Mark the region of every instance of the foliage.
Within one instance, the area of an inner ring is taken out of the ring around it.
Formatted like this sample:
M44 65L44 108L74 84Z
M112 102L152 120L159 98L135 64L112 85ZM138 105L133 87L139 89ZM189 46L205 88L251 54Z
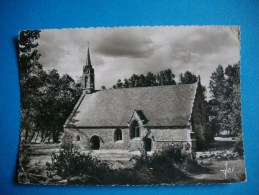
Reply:
M214 135L218 134L224 131L228 131L230 135L237 135L241 133L241 111L240 88L240 64L239 62L233 65L229 65L224 72L223 66L219 65L216 70L212 73L209 87L212 95L211 99L208 103L206 108L212 128Z
M152 74L154 73L149 72L145 75L142 74L138 75L134 74L128 79L125 78L123 81L120 78L117 82L113 87L114 89L121 88L125 88L144 87L151 86L170 85L174 85L176 84L175 79L174 81L175 76L172 72L171 69L161 70L157 75Z
M31 156L31 149L30 145L26 143L24 139L23 139L20 144L19 162L18 171L18 181L21 183L43 183L47 180L46 179L45 177L41 175L44 169L44 168L39 165L41 163L39 162L38 162L33 165L32 166L28 164Z
M241 135L239 135L237 142L234 144L233 149L232 147L233 152L237 152L239 155L240 156L244 156L243 141L241 140L243 140Z
M20 74L21 96L21 136L25 137L25 142L30 141L31 137L31 133L35 130L35 126L33 122L33 116L35 112L35 107L36 103L35 98L37 97L38 91L37 92L38 87L42 85L42 83L38 76L43 71L41 66L38 61L40 57L37 48L38 44L35 40L39 39L40 31L21 31L19 38L19 54Z
M200 81L200 77L198 76L197 76L191 72L190 71L186 71L184 74L180 73L179 78L179 84L191 84L197 82L199 79ZM206 87L201 85L201 90L203 94L205 100L206 98Z
M185 177L185 173L191 172L195 170L198 166L198 164L196 160L195 155L190 152L190 146L189 144L177 143L173 143L172 145L164 146L162 150L156 151L155 151L153 155L149 156L147 154L144 150L141 150L141 154L140 156L136 156L131 159L135 161L135 167L137 170L145 168L152 169L156 176L163 175L172 179L171 177L180 179L180 177Z
M179 76L179 83L182 84L189 84L194 83L198 81L198 77L194 74L189 71L186 71L183 75L182 72Z
M42 79L45 84L39 89L41 96L37 99L38 103L36 108L37 110L37 114L35 117L37 127L41 130L42 140L43 142L48 136L49 140L51 135L52 135L53 142L58 142L58 138L61 131L63 131L63 126L65 122L72 110L78 99L80 95L80 89L69 75L65 74L61 78L56 70L52 70L47 72Z
M59 176L65 179L72 179L71 182L76 182L77 179L74 177L79 177L80 182L86 183L101 183L108 179L107 177L109 169L107 164L99 159L100 158L95 157L90 153L85 154L78 151L72 148L67 148L62 150L57 154L52 152L51 158L52 162L46 164L47 173L48 177L52 178L55 176Z
M136 156L130 160L135 161L134 167L121 169L111 169L108 164L97 157L92 153L83 153L73 149L71 144L67 144L65 148L58 153L53 153L51 157L52 162L47 164L47 173L51 183L57 178L60 180L67 179L67 184L146 184L167 183L171 183L179 180L183 180L189 178L185 175L189 172L193 170L197 163L194 157L189 152L189 147L182 144L177 144L166 147L162 150L157 152L152 156L148 156L144 149L140 150L142 151L141 156Z
M47 137L49 142L51 137L54 142L58 142L58 136L63 129L63 125L66 119L71 112L81 93L80 86L74 82L74 80L68 75L64 75L61 77L55 69L48 72L44 71L41 64L39 63L40 55L37 49L38 44L36 41L40 36L40 31L21 31L19 38L19 52L20 74L21 96L21 137L24 137L27 143L31 142L32 138L40 136L43 143Z
M29 183L29 178L27 174L28 169L27 164L29 163L29 159L31 155L31 151L30 146L28 143L27 145L24 139L22 139L20 145L19 158L18 175L18 181L25 183Z

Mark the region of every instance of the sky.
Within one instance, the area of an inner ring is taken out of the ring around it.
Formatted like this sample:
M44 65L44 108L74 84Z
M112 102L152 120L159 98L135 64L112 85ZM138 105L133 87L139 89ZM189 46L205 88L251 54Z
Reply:
M86 64L87 50L89 45L92 65L95 70L95 81L96 89L100 89L102 85L109 89L119 79L129 78L133 74L145 74L149 72L156 74L160 71L170 68L176 77L177 82L180 74L189 71L200 76L202 84L208 87L211 74L217 67L220 63L223 67L237 63L240 59L240 46L237 34L238 27L214 26L159 26L149 27L145 27L89 28L63 29L42 30L40 34L40 39L37 40L39 44L38 49L41 55L40 62L43 66L45 70L57 69L60 74L69 74L74 80L78 80L82 73L83 66ZM207 96L210 96L208 89Z

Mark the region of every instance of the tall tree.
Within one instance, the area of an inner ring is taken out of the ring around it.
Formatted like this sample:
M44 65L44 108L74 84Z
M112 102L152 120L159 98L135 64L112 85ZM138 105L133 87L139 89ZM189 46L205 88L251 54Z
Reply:
M209 113L209 119L211 123L214 135L226 129L226 119L227 115L226 104L226 90L225 83L226 85L226 80L223 67L220 64L212 74L210 78L211 78L209 86L211 94L212 94L212 99L209 101L208 106L210 108Z
M224 70L220 64L217 68L216 71L212 73L210 84L210 90L212 94L211 100L208 102L207 107L208 112L210 121L215 134L224 131L229 132L229 134L234 135L241 133L241 113L240 92L240 62L234 65L230 65Z
M41 141L44 142L47 138L49 142L52 139L53 142L58 142L59 135L63 130L63 126L65 122L68 117L81 94L81 89L77 86L75 82L70 76L66 74L61 77L55 69L48 72L44 81L45 85L41 89L41 95L38 101L37 114L37 123L36 123L38 127L41 131Z
M233 134L237 135L241 133L241 105L240 86L240 62L237 62L239 63L232 65L234 66L230 65L225 69L226 79L226 87L227 103L229 111L228 118L228 127L231 134Z
M25 141L26 142L30 141L32 132L34 131L35 127L33 119L34 119L36 100L38 96L38 89L43 83L39 77L43 72L42 67L39 63L40 54L38 52L37 48L38 44L36 41L40 36L40 31L34 30L36 31L24 31L20 32L19 39L19 55L20 75L21 97L21 136L24 137Z

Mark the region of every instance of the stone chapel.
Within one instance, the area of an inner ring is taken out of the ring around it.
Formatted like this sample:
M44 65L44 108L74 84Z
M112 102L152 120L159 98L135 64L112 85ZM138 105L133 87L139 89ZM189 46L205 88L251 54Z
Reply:
M188 143L193 151L198 149L210 139L210 132L205 111L204 98L199 81L192 84L186 84L132 88L110 89L100 91L95 89L95 74L93 66L91 62L89 47L88 50L86 64L83 68L82 82L83 92L74 109L64 125L64 129L65 137L70 137L75 147L88 150L117 149L132 151L144 146L146 151L160 150L163 146L178 142Z

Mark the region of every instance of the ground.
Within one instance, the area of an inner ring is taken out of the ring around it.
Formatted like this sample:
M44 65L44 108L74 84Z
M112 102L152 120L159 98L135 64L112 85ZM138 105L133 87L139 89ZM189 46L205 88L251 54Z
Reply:
M227 157L228 153L224 151L214 151L212 152L197 152L196 154L198 163L207 169L203 171L199 171L188 175L192 179L185 181L179 181L179 183L223 183L227 182L240 180L239 176L243 173L245 173L244 159L240 158L237 158L233 160L223 159L218 160L216 154ZM95 150L93 154L108 162L113 169L121 168L125 168L133 165L134 162L128 160L135 155L140 155L140 151L131 151L131 152L123 150ZM32 155L30 159L30 166L34 166L36 162L41 168L45 166L47 162L51 162L51 156L52 152L59 152L59 144L34 144L30 146L32 150ZM147 154L152 156L152 151ZM45 170L42 175L46 176ZM211 156L216 156L213 158L209 157ZM89 152L88 150L83 152Z

